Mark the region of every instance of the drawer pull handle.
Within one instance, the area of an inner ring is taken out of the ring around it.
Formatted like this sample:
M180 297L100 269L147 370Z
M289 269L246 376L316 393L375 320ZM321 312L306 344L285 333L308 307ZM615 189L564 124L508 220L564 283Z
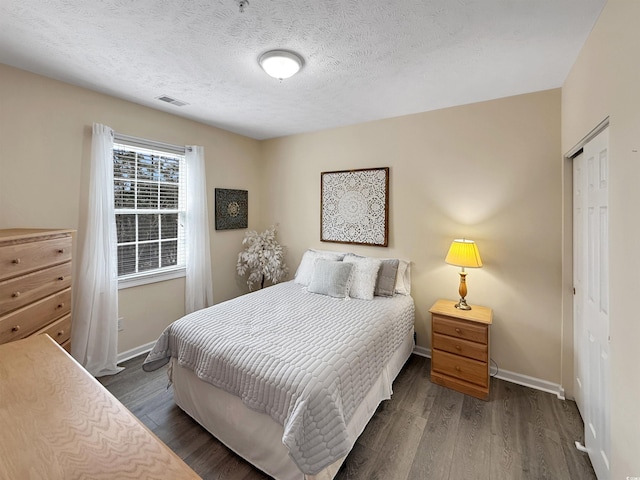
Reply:
M459 366L455 366L455 370L459 372L461 370Z
M16 265L21 263L21 259L19 258L17 258L12 260L12 263Z
M62 302L58 304L58 308L63 308L65 304L63 303L65 302Z
M58 249L57 252L58 254L62 254L64 253L64 249Z
M459 345L455 345L455 347L457 350L461 350L461 346Z
M457 334L461 333L461 330L459 328L455 328L456 333L459 333Z
M21 293L18 291L17 291L13 293L12 296L14 298L15 298L19 297Z
M17 326L12 327L12 332L18 332L20 329L20 325L15 325Z
M64 330L61 330L57 332L57 336L60 337L63 335L64 335Z
M64 276L59 276L58 279L60 281L64 280Z

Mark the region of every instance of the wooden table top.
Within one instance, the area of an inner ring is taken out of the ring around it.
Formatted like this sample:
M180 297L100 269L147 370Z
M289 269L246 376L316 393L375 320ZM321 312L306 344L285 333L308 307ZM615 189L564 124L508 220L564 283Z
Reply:
M473 321L479 323L492 324L493 318L493 314L492 309L483 306L471 305L471 310L462 310L455 308L456 301L443 299L438 299L432 306L429 311L430 313L456 317L465 320Z
M201 478L133 415L106 389L47 335L40 335L5 344L0 347L0 478L46 478L50 480L82 478L93 479L197 479Z

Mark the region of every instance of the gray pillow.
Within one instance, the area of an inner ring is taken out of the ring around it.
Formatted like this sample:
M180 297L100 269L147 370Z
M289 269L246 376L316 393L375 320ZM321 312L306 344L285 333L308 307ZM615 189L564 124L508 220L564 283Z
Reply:
M345 298L349 296L349 292L353 278L353 274L354 268L353 264L337 261L333 261L320 258L316 260L312 275L311 280L307 288L309 292L326 295L337 298Z
M399 259L387 259L383 260L379 271L374 292L374 295L379 296L393 296L395 291L396 279L399 263Z

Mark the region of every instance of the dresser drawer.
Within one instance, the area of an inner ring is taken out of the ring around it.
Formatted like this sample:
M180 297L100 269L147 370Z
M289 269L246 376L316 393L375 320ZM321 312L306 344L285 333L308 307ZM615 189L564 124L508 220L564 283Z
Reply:
M71 262L66 263L0 282L0 315L4 314L71 286Z
M0 246L0 279L9 278L33 271L47 266L70 261L72 250L72 239L70 235L62 237L33 242L12 244Z
M0 318L0 344L26 337L40 329L44 326L48 325L54 320L69 313L71 305L71 289L69 288L58 293L54 294L6 315Z
M62 345L70 339L71 327L71 316L72 315L68 314L44 328L36 332L35 335L48 334L52 338L58 343Z
M459 379L479 385L483 387L488 387L488 365L487 363L435 350L432 353L432 366L433 370Z
M454 319L434 314L432 317L433 327L433 332L484 344L488 344L488 328L485 326L461 320Z
M440 334L434 332L433 337L433 343L432 348L471 358L484 362L488 362L488 347L486 344L482 344Z

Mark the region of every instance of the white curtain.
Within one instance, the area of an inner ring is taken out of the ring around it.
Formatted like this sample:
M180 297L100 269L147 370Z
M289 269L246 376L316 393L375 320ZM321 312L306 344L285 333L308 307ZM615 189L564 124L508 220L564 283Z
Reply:
M117 364L117 328L118 306L116 229L114 211L113 180L113 130L102 124L93 124L89 188L89 198L86 207L86 221L79 229L77 237L76 273L74 279L72 345L72 355L94 376L114 374L122 370Z
M186 262L185 312L189 313L213 305L212 275L211 270L208 215L204 152L204 148L200 146L187 146L185 154L187 174L186 187L186 212L185 228L187 257Z

